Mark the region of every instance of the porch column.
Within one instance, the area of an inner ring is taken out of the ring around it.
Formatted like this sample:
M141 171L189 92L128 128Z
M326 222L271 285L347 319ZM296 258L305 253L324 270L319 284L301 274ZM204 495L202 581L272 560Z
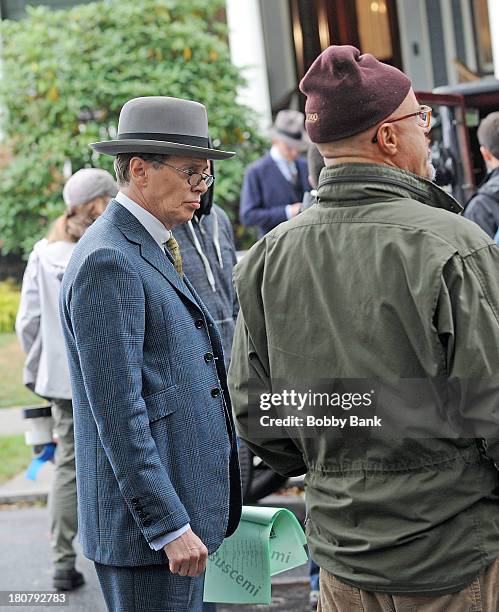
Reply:
M488 0L489 21L492 43L492 50L493 56L495 77L499 80L499 0Z
M272 119L268 78L260 5L259 0L226 0L227 18L229 33L230 52L232 63L240 69L248 84L238 92L238 101L256 111L260 118L260 126L263 131L268 131Z

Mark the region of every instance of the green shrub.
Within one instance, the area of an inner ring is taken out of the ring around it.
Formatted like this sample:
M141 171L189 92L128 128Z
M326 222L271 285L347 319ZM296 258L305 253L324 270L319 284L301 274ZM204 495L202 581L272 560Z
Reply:
M108 0L53 12L43 7L28 7L26 18L18 22L3 21L0 25L2 44L2 86L0 92L0 107L5 109L2 127L6 147L0 156L0 234L3 252L29 252L36 241L46 232L48 223L62 212L63 165L70 160L73 171L85 166L95 165L112 170L112 158L94 153L88 146L90 142L113 138L116 134L119 112L124 102L136 96L165 95L201 101L207 107L211 132L215 145L238 152L237 158L217 164L216 201L224 207L233 221L237 218L238 202L244 167L264 150L264 143L257 133L253 112L236 101L237 89L243 82L237 69L231 64L227 40L227 27L224 21L224 0Z
M28 467L31 460L32 454L30 447L26 445L23 435L0 436L0 484L15 476Z
M19 306L20 296L20 291L13 281L5 281L0 283L0 333L5 333L14 331L16 314Z

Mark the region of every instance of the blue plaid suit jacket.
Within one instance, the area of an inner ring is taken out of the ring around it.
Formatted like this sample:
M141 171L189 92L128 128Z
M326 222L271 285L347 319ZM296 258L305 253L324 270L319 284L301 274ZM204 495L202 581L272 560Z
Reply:
M131 566L165 563L165 552L151 550L149 542L188 523L212 553L235 529L240 518L241 498L237 452L220 337L212 318L187 280L182 282L169 259L137 219L116 201L111 202L103 215L91 226L77 245L63 279L61 295L61 317L67 346L73 393L79 529L84 555L101 564Z

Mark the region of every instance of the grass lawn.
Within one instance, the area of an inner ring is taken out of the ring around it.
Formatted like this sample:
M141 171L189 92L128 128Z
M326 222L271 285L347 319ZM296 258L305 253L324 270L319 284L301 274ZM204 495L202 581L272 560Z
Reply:
M4 333L0 335L0 408L19 406L38 405L42 403L39 397L32 393L23 385L22 378L22 374L25 357L14 333Z
M0 437L0 484L8 480L19 473L29 465L32 457L32 448L26 445L23 435L10 436Z

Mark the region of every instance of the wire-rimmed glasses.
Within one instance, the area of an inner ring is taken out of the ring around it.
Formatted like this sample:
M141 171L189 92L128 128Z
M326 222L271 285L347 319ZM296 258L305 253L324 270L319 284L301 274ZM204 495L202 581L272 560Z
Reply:
M425 128L430 127L430 123L431 119L432 111L431 107L425 105L421 105L418 110L418 111L398 117L386 120L381 123L376 130L375 134L371 142L375 144L378 140L378 132L380 128L383 124L396 122L411 117L415 116L417 119L417 123L420 127Z
M188 181L189 185L193 187L197 187L203 180L207 188L208 188L213 184L215 177L211 175L203 173L196 172L192 169L184 170L162 161L159 164L170 167L189 176Z

